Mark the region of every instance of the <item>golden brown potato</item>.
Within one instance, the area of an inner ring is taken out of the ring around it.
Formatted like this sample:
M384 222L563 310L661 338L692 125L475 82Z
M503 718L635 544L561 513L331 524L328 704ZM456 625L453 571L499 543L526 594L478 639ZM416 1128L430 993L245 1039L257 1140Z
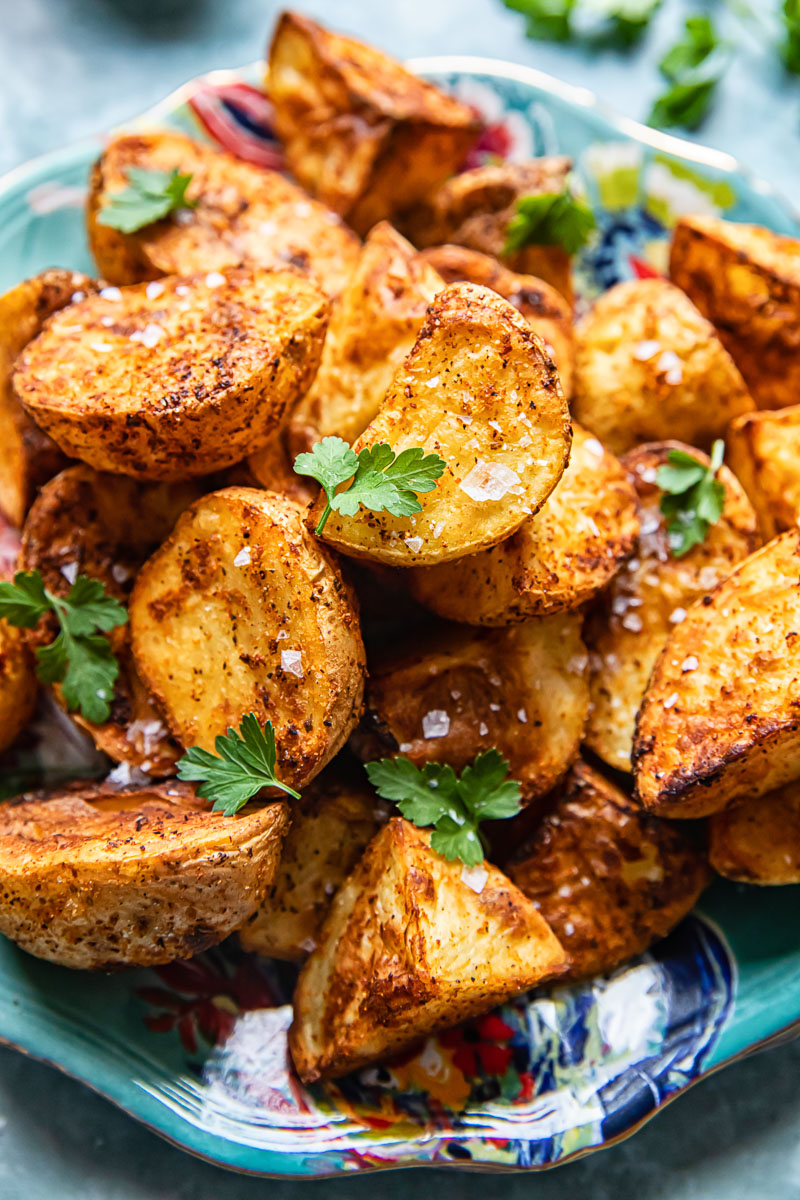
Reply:
M687 609L729 574L759 544L754 512L733 473L723 465L717 477L726 489L722 518L709 529L705 540L677 559L670 553L665 519L660 510L661 491L656 484L656 473L672 449L681 449L708 465L708 456L680 442L649 443L630 452L622 460L640 500L641 534L633 556L616 575L602 599L587 620L583 631L590 657L591 708L585 741L590 748L610 766L629 772L635 720L651 671L672 629L683 620Z
M549 284L533 276L513 272L489 255L463 246L447 244L420 251L420 257L434 268L446 283L465 281L488 287L504 297L517 308L544 343L547 352L555 363L564 394L568 400L571 396L574 370L574 334L572 308L562 294Z
M378 220L389 219L425 197L459 167L481 128L472 109L415 76L387 54L350 37L341 36L294 12L284 12L278 21L269 51L267 88L274 107L276 130L283 141L290 170L303 186L346 219L363 236Z
M246 262L274 269L292 266L315 280L329 296L337 295L348 278L358 256L358 240L334 214L276 171L265 170L175 132L157 131L118 136L111 141L92 170L88 210L89 242L100 273L110 284L125 285L172 275L187 275L220 270ZM102 209L108 199L128 186L127 172L131 168L179 172L193 176L186 195L195 205L128 235L101 222Z
M285 495L245 488L228 488L200 499L180 517L172 535L139 572L129 607L133 650L139 674L163 708L173 734L185 746L198 745L213 750L215 737L253 711L262 724L270 720L275 728L278 777L296 790L308 783L343 746L361 712L364 654L356 605L332 555L304 531L302 508Z
M670 257L670 277L693 301L699 310L716 326L720 338L740 370L757 406L767 409L796 404L800 393L800 239L779 235L760 227L730 222L717 217L695 215L682 217L675 227Z
M577 609L608 583L635 546L639 528L635 490L617 459L606 451L596 438L574 425L570 464L548 500L516 533L493 548L440 566L413 569L405 574L414 597L442 617L474 625L503 625L549 613Z
M304 505L309 505L316 497L319 488L310 477L302 476L295 473L293 467L294 456L290 454L287 443L287 431L282 431L271 437L265 445L248 456L246 467L249 478L246 486L258 486L270 491L281 493Z
M654 669L638 715L632 757L638 798L648 809L667 816L700 817L719 811L741 796L757 797L800 777L800 668L794 648L800 641L800 531L794 530L779 536L743 562L707 596L693 606L682 623L673 630Z
M728 463L745 490L757 514L761 532L765 540L796 526L800 517L800 404L777 411L764 411L745 414L731 423L726 437Z
M526 196L564 191L571 164L568 158L553 155L522 162L509 162L488 165L465 171L451 178L425 203L409 214L402 228L416 245L423 247L452 243L482 252L504 262L508 268L523 275L534 276L550 285L572 305L571 262L568 253L560 245L529 245L508 255L505 251L509 223L516 214L517 203Z
M25 727L33 714L38 688L32 651L21 629L11 626L3 619L0 623L0 753L8 748Z
M480 868L465 869L459 861L449 862L430 849L428 833L396 817L372 841L362 859L336 895L320 934L320 941L300 973L294 999L294 1020L289 1033L290 1052L303 1082L335 1077L389 1056L434 1031L460 1023L563 971L566 959L560 944L536 909L498 869L487 862Z
M784 885L800 883L800 786L795 782L757 797L745 797L723 811L712 815L708 824L710 862L715 871L722 876L741 882L764 885Z
M323 349L320 366L311 388L293 411L290 423L291 446L294 453L310 449L320 438L335 434L352 444L376 416L394 376L413 347L431 301L444 286L443 280L387 222L380 222L368 235L352 278L332 307L330 326Z
M569 453L572 426L555 370L523 318L507 301L484 287L462 283L448 285L433 301L413 349L392 382L379 413L355 443L354 450L387 442L396 453L416 445L441 456L447 466L433 491L419 495L422 511L406 518L360 510L354 518L332 512L323 532L324 539L348 555L397 566L425 565L452 560L488 547L509 536L546 501L564 471ZM313 529L321 515L322 503L319 499L308 520Z
M259 904L276 870L288 812L286 803L251 804L234 818L216 813L187 786L172 782L136 790L85 784L66 790L25 796L0 806L0 931L33 955L71 968L108 970L127 965L149 966L189 957L219 942L244 923Z
M51 314L95 290L96 285L87 277L75 272L54 268L22 282L0 297L0 445L0 510L16 528L20 528L36 489L66 464L60 449L28 417L15 394L12 384L14 364L28 343L41 332L44 323Z
M497 630L441 629L382 663L371 663L366 712L362 726L351 742L363 761L400 753L419 766L428 761L446 762L459 771L479 753L495 747L509 760L511 776L519 781L526 801L544 794L556 784L577 756L588 711L587 656L580 635L580 616L556 615Z
M618 284L600 297L576 330L575 382L572 403L573 416L614 452L621 455L639 443L671 437L708 450L714 438L723 436L729 420L755 407L738 370L710 324L679 289L663 279L641 279Z
M101 470L147 479L175 480L209 473L237 462L265 442L282 425L316 373L328 319L328 304L320 289L292 270L271 272L244 267L192 277L177 277L124 289L109 288L55 315L19 359L13 385L31 416L67 452Z
M546 920L569 955L569 967L562 980L573 982L613 970L670 932L691 909L711 877L705 858L674 826L646 814L600 774L579 761L563 785L556 804L527 845L508 866L508 874Z
M344 771L334 766L314 781L292 805L292 819L277 874L260 908L240 931L240 941L246 950L285 960L303 961L315 947L319 932L334 895L388 815L388 807L374 793L360 770Z

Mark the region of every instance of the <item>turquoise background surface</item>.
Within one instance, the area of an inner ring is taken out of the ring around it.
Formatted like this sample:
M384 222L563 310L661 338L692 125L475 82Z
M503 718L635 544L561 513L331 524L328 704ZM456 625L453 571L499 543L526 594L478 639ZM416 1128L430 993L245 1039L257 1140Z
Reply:
M442 1197L605 1197L637 1194L642 1198L800 1197L800 1117L797 1112L799 1047L795 1044L728 1069L676 1103L631 1142L545 1176L508 1178L431 1174L300 1184L235 1179L170 1149L76 1085L7 1051L0 1052L0 1195L5 1200L38 1200L46 1195L109 1200L208 1198L292 1197L308 1186L350 1200L375 1190L382 1196L408 1196L413 1186L435 1187ZM190 76L212 67L236 65L259 56L278 5L248 0L24 0L2 0L3 35L0 41L0 169L134 115ZM667 0L644 46L631 57L525 42L520 18L491 0L330 0L303 7L333 24L370 38L401 56L440 53L476 53L530 64L589 88L629 116L642 118L659 86L655 63L691 7ZM794 199L793 178L800 140L800 83L784 79L774 59L745 28L748 49L726 79L716 111L701 132L701 140L731 152Z

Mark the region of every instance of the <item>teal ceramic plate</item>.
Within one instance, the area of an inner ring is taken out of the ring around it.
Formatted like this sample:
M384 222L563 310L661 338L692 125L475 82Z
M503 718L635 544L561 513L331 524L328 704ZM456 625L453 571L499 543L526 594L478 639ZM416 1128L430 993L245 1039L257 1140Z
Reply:
M330 1086L304 1089L289 1070L286 1046L292 978L286 967L243 954L233 942L190 963L112 977L90 977L44 964L0 941L0 1039L79 1078L172 1142L223 1166L257 1174L318 1176L365 1169L427 1164L510 1170L545 1168L625 1136L700 1077L756 1047L789 1035L800 1020L800 951L797 944L800 890L742 888L719 882L704 897L700 909L650 952L609 977L544 995L532 994L437 1039L391 1066L365 1070ZM472 161L560 151L573 156L577 175L598 216L599 236L578 266L578 290L585 299L625 277L658 274L664 267L669 226L682 211L714 212L795 234L800 228L781 199L725 155L674 139L602 110L591 95L524 68L476 59L441 58L411 65L473 104L485 117L486 131ZM0 285L4 288L48 265L91 269L83 231L82 206L88 168L101 143L97 138L20 167L0 182ZM189 84L132 125L167 125L210 138L248 160L280 166L268 104L258 88L259 67L213 74Z

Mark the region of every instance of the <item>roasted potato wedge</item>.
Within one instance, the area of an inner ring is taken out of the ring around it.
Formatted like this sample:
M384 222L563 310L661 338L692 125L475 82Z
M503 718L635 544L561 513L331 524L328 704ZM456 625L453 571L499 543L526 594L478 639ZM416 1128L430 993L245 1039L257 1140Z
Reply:
M92 170L88 210L89 242L101 275L112 284L125 285L172 275L187 275L220 270L247 262L274 269L291 266L314 279L328 295L336 295L348 279L358 256L358 240L335 215L278 172L251 165L176 132L154 131L119 136L111 141ZM128 235L101 222L102 210L110 197L128 187L127 172L131 167L146 170L177 171L193 176L186 196L195 206Z
M707 450L715 438L723 436L729 420L755 408L742 378L712 326L679 289L663 279L641 279L618 284L602 295L576 329L575 381L572 402L573 416L614 452L621 455L639 443L672 437Z
M786 885L800 883L800 786L795 782L754 798L745 797L723 811L712 815L708 822L709 860L715 871L725 877L739 882L763 885Z
M561 972L566 962L562 947L537 910L497 868L488 863L468 871L461 863L448 861L430 849L428 833L396 817L381 830L336 895L320 934L320 941L302 969L294 996L294 1020L289 1033L290 1052L303 1082L336 1077L387 1056L441 1028L460 1023Z
M726 438L728 463L744 488L756 512L761 532L765 540L796 526L800 517L800 404L777 411L764 411L745 414L731 423Z
M304 505L312 503L318 493L318 489L314 481L307 477L296 474L293 468L294 457L290 454L287 442L287 430L272 436L265 445L248 456L246 463L246 473L250 473L247 486L258 486L270 491L281 493Z
M706 858L675 827L645 813L599 773L579 761L561 788L556 804L527 845L507 867L509 876L547 921L570 957L563 982L574 982L613 970L670 932L691 909L711 877Z
M336 434L352 444L376 416L394 376L413 347L431 301L445 284L435 270L424 262L411 245L386 222L380 222L368 235L352 278L332 307L331 322L323 349L320 366L311 388L293 411L290 424L292 451L308 450L323 437Z
M508 268L523 275L534 276L550 285L572 305L571 260L566 251L559 245L529 245L508 255L505 251L509 223L515 215L518 201L527 196L564 190L571 165L569 158L554 156L523 161L488 165L465 171L447 180L430 199L409 213L401 228L417 246L426 247L452 243L482 252L504 262Z
M459 167L481 129L472 109L412 74L388 55L360 41L334 33L306 17L285 11L278 20L269 51L267 88L274 107L276 128L285 148L288 164L295 177L314 195L344 217L363 236L377 221L390 218L424 198Z
M577 757L588 711L587 656L580 635L580 618L576 615L558 615L497 630L446 629L433 631L429 639L381 662L371 663L365 719L351 743L363 761L402 753L418 766L429 760L448 763L459 771L479 753L495 746L509 760L511 776L519 781L526 801L550 791Z
M182 745L213 749L215 737L253 711L262 724L269 718L275 728L278 778L296 790L309 782L340 749L360 716L365 658L356 604L332 556L304 531L302 508L288 497L265 491L233 487L205 496L181 515L171 536L140 570L129 606L133 650L138 672L163 709L172 732Z
M242 267L200 276L171 278L125 289L108 288L55 315L19 359L13 384L31 417L67 452L101 470L142 478L173 480L206 474L237 462L269 439L310 385L317 368L328 321L328 304L321 290L294 271L271 271Z
M0 625L0 753L8 748L26 726L33 714L38 688L32 651L22 631L1 620Z
M354 450L386 442L397 452L417 445L444 458L446 467L434 490L419 496L422 511L407 518L360 510L354 518L333 511L324 529L323 539L349 555L397 566L430 565L479 551L509 536L546 501L564 471L569 453L572 426L557 376L538 339L514 307L491 290L464 283L449 285L435 297L413 349L392 382L379 413L354 444ZM308 520L313 529L321 515L322 501L318 501Z
M683 621L672 631L654 669L638 715L632 756L637 796L647 809L666 816L701 817L720 811L739 797L755 798L800 778L800 665L794 648L800 641L800 529L779 536L738 565L725 581L692 607Z
M651 671L672 629L684 619L688 608L730 574L734 567L756 549L758 542L755 515L734 474L723 465L717 476L725 488L724 510L719 521L709 528L705 540L677 559L670 553L665 519L660 510L661 493L655 482L658 468L665 463L671 449L682 449L707 464L707 456L679 442L649 443L630 452L621 461L638 493L642 529L634 554L612 581L605 595L589 615L583 631L590 657L591 707L585 743L610 766L629 772L635 720Z
M140 789L117 789L110 785L83 785L62 791L25 796L0 806L0 931L31 954L70 968L109 970L128 965L150 966L190 957L219 942L242 925L259 905L278 865L282 835L288 823L288 806L282 802L248 806L235 819L215 812L186 785L173 782Z
M692 215L681 218L675 227L670 257L670 277L687 293L700 311L716 326L720 338L736 363L758 408L772 409L796 404L800 393L800 239L783 236L756 226L735 223L711 216Z
M405 574L414 597L442 617L474 625L503 625L550 613L577 609L608 584L635 546L639 528L636 493L618 459L606 451L595 437L573 424L573 440L570 461L559 483L538 513L528 518L516 533L493 548L440 566L413 569Z
M340 769L335 765L314 781L292 805L292 819L278 871L260 908L240 931L240 941L246 950L289 961L303 961L315 947L319 932L334 895L388 815L388 807L374 793L360 771Z
M0 438L3 442L0 457L0 510L16 528L21 526L36 489L65 465L64 456L55 443L34 424L25 412L12 387L13 366L23 350L41 331L46 320L50 315L95 290L96 285L83 274L60 269L51 269L22 282L0 297Z
M420 256L434 268L446 283L464 281L488 287L502 296L517 308L544 343L547 352L555 363L564 394L569 401L571 395L574 370L574 332L571 306L560 292L549 284L531 275L517 274L489 255L463 246L447 244L420 251Z

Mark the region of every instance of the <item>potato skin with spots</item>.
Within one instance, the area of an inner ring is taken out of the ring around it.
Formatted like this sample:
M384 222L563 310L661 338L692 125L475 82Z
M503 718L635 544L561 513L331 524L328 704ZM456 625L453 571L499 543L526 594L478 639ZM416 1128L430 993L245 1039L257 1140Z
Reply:
M726 436L726 453L728 464L745 490L757 514L761 532L765 541L796 526L800 517L800 404L773 411L763 411L745 414L731 423Z
M579 761L561 788L555 805L527 845L507 867L510 877L548 922L569 956L569 966L561 981L571 983L611 971L668 934L692 908L711 877L705 857L675 826L648 815L598 772Z
M387 1057L436 1030L455 1025L563 972L566 959L560 943L531 903L497 868L485 861L486 881L477 894L463 879L461 861L449 862L430 849L429 833L400 818L393 818L371 842L361 860L337 893L315 949L301 971L294 997L294 1019L288 1036L291 1055L301 1079L307 1083L338 1076Z
M708 821L709 857L711 865L718 874L738 882L767 886L780 886L800 883L800 786L796 781L757 797L745 797L721 812L714 814Z
M307 389L317 369L328 320L328 303L321 290L292 270L274 272L242 266L202 276L180 277L91 296L54 316L19 359L13 385L30 415L64 451L98 469L141 479L176 480L203 475L235 463L267 441L285 422L292 408Z
M641 533L633 556L620 570L590 612L583 630L590 658L591 707L585 743L611 767L630 772L635 719L652 670L666 641L685 611L723 579L759 545L755 514L734 474L723 464L717 477L726 490L721 519L709 528L704 540L678 559L671 555L664 516L660 510L661 492L655 481L658 468L666 463L670 450L683 450L707 466L710 459L702 452L680 442L649 443L631 451L621 461L637 493L641 518Z
M109 971L127 966L152 966L190 957L221 941L245 922L259 904L278 864L282 836L288 822L288 806L280 801L246 807L235 819L216 813L187 786L172 782L139 789L118 789L110 785L79 784L61 791L28 794L0 806L0 931L32 955L74 969Z
M196 744L213 751L215 738L252 711L261 723L271 720L276 734L278 778L300 791L344 745L361 712L365 660L355 596L344 581L334 556L305 532L302 508L285 495L234 486L203 497L181 515L171 536L140 570L129 607L133 651L137 669L164 712L172 733L185 748Z
M670 635L654 669L638 715L632 756L637 798L651 812L674 817L699 817L718 812L740 797L757 797L800 778L800 664L795 650L800 638L800 531L794 530L780 536L746 559L706 597L696 603ZM688 656L697 658L697 666L689 672L683 666Z
M493 548L441 565L406 572L413 597L443 618L475 625L500 626L555 612L576 610L608 584L635 547L639 529L636 493L619 461L574 422L571 457L562 478L538 513L527 519L517 532Z

